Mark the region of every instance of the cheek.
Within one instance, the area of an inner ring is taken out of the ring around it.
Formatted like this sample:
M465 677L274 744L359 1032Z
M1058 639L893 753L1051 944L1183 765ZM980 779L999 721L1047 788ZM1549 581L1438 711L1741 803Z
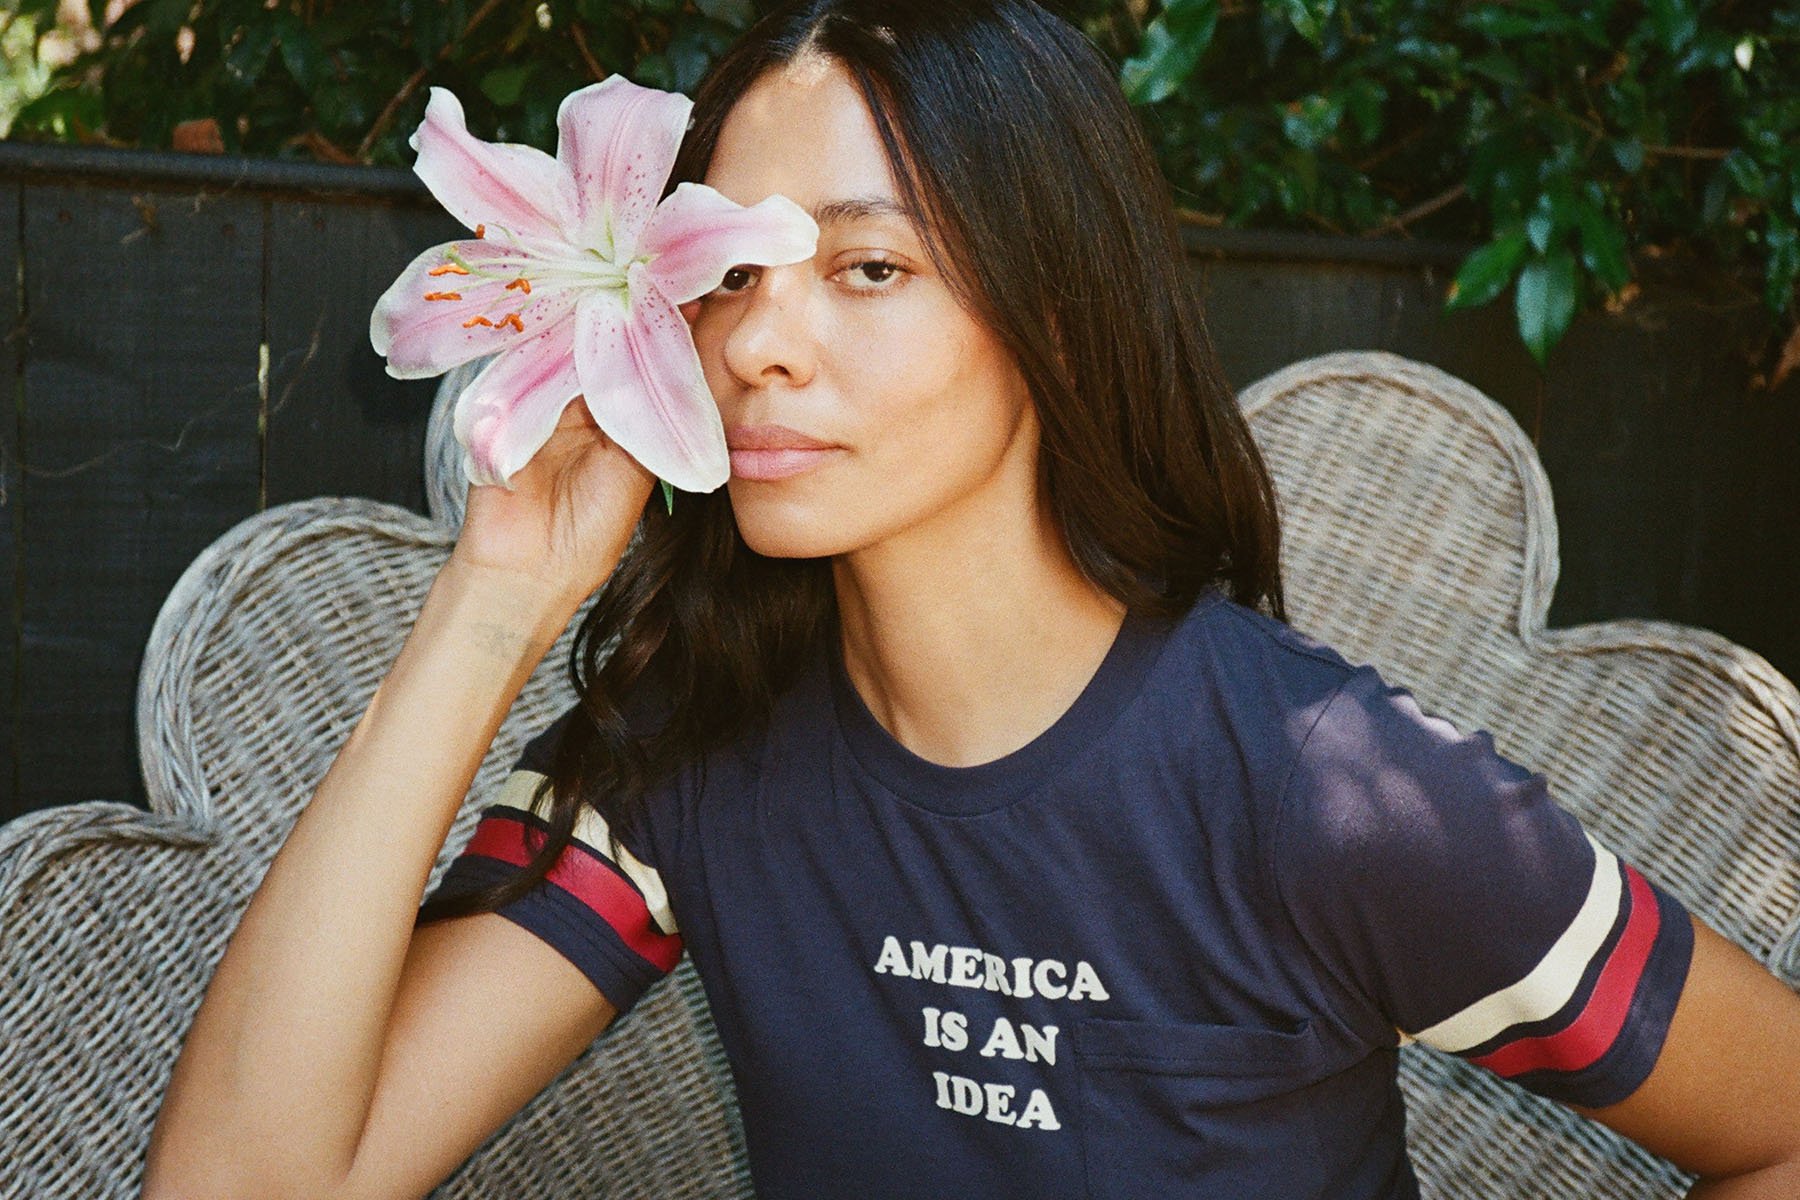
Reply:
M870 484L915 496L958 492L980 483L992 473L1016 431L1025 400L1023 384L995 349L971 337L916 342L911 355L894 359L880 375L871 375L869 469L881 477Z

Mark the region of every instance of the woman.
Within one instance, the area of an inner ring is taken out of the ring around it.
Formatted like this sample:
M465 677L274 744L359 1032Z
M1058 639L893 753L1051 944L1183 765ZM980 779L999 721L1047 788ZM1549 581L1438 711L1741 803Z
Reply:
M650 475L606 440L576 403L512 489L472 488L466 525L399 659L275 861L217 972L172 1081L150 1156L152 1195L416 1195L442 1179L678 960L691 952L734 1069L759 1194L770 1197L1155 1196L1407 1197L1418 1193L1405 1153L1395 1047L1414 1037L1579 1108L1708 1178L1694 1196L1788 1196L1800 1186L1800 1124L1782 1092L1800 1065L1800 1000L1556 807L1543 781L1284 622L1271 485L1192 308L1166 190L1106 63L1075 30L1026 0L815 0L760 21L702 84L676 172L748 205L778 192L814 212L822 233L812 261L733 271L685 311L733 452L730 484L662 510ZM486 747L542 653L597 588L578 648L581 701L528 743L503 793L413 928L413 907Z

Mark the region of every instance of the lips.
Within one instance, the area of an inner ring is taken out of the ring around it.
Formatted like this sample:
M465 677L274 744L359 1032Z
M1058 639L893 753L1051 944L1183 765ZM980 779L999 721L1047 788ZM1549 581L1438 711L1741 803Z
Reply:
M814 450L831 448L833 444L809 436L784 426L773 424L729 426L725 431L728 449L753 451L798 449Z
M730 451L731 477L759 481L768 481L786 478L810 470L834 452L828 449L807 450L746 450Z

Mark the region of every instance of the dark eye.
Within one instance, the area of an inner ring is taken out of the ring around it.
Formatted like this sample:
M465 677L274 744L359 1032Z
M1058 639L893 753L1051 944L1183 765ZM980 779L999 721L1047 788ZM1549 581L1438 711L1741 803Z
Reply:
M715 293L724 294L730 294L740 289L729 286L734 276L742 276L750 274L750 269L742 266L735 266L727 270L719 286L715 289Z
M852 290L867 292L889 291L894 289L888 284L897 276L906 272L900 264L884 259L869 259L850 264L845 270L859 273L864 281L877 286L852 285Z

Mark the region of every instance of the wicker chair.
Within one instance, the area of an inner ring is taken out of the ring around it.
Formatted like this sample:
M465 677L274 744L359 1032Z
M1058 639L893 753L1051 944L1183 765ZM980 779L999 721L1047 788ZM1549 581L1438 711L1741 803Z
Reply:
M395 656L460 525L464 484L448 413L468 370L445 377L427 439L430 518L374 502L326 498L283 505L241 522L200 555L176 585L155 623L140 679L138 730L152 812L101 800L33 813L0 828L0 1197L133 1197L150 1128L180 1042L244 904ZM1293 623L1413 688L1423 704L1467 728L1489 728L1502 752L1547 772L1561 800L1599 836L1794 984L1800 962L1800 694L1761 658L1709 632L1656 621L1622 620L1558 630L1543 628L1557 572L1556 530L1545 476L1529 442L1498 404L1444 372L1385 353L1350 352L1309 359L1258 382L1239 397L1275 470L1285 526L1284 565ZM751 1195L731 1085L698 981L687 958L432 1194L437 1197L710 1197ZM1679 1197L1692 1179L1602 1127L1455 1059L1415 1045L1401 1051L1410 1148L1428 1197ZM523 743L570 700L564 666L573 626L530 681L484 762L430 879L433 888Z

